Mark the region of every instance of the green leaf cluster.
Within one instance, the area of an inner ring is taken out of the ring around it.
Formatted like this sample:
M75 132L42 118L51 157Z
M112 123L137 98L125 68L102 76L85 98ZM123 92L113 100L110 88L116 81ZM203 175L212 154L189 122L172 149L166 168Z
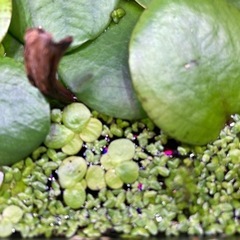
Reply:
M63 4L58 1L2 0L0 10L0 54L5 61L9 61L4 55L22 63L23 45L23 37L27 28L34 27L41 27L50 32L56 41L68 35L73 36L74 40L67 54L61 61L58 74L63 83L76 95L78 99L92 109L110 116L130 120L141 119L147 116L151 118L158 127L177 140L191 144L205 144L215 139L231 114L239 112L238 75L238 53L240 49L238 41L240 32L236 23L240 18L238 0L205 1L200 4L186 0L176 1L138 0L134 1L118 0L89 1L85 0L68 2ZM44 107L49 107L48 103L43 101L44 97L39 94ZM4 82L8 77L7 72L3 72L2 78ZM49 123L41 122L44 126L45 132L49 127ZM13 106L15 99L11 98L9 106ZM39 108L32 101L31 108ZM33 87L29 85L27 89L33 92ZM39 144L39 140L30 148ZM34 120L37 114L32 114Z

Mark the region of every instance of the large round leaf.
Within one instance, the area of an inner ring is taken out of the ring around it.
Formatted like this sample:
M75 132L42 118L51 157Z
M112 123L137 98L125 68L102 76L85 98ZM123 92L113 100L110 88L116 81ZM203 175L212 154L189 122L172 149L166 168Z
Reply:
M26 76L22 65L9 58L0 58L0 110L1 114L0 129L0 165L5 165L13 163L25 157L38 147L44 139L49 130L50 120L50 114L49 105L41 93L34 87L30 84Z
M23 56L24 46L16 39L11 35L7 33L2 42L2 44L3 46L5 51L5 55L8 57L13 58L18 61L22 62L24 61Z
M112 12L119 0L70 0L72 1L59 0L55 1L49 0L34 1L30 0L18 0L13 2L13 17L10 28L11 32L22 41L26 28L40 26L47 31L52 33L55 40L61 40L64 36L69 35L73 36L74 40L72 47L78 46L87 41L96 37L104 30L111 20L110 16Z
M240 25L235 23L240 22L240 11L223 0L210 1L206 0L199 1L179 0L153 0L138 22L131 39L130 48L130 65L134 86L145 109L151 119L168 134L181 141L193 144L204 144L216 138L230 114L240 111L240 58Z
M148 8L147 7L150 3L152 0L135 0L136 2L144 8Z
M12 12L12 0L0 0L0 43L7 32L10 24Z
M229 2L239 9L240 9L240 0L226 0Z
M143 117L144 115L142 108L134 92L128 66L128 45L131 33L142 11L141 7L133 2L122 1L121 6L126 12L126 15L122 18L118 24L112 23L107 31L95 40L79 48L75 53L65 56L61 61L59 70L63 81L76 95L78 99L82 101L90 107L100 112L116 117L128 119L134 119Z

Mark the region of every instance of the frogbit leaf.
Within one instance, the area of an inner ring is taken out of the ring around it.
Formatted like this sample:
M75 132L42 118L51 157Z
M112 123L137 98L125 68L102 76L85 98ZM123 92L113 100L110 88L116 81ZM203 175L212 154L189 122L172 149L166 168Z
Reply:
M4 47L0 42L0 57L3 57L5 53L5 51Z
M136 4L134 2L122 1L119 7L121 7L127 14L121 18L118 24L112 23L106 32L105 32L95 40L81 47L73 53L63 57L59 67L59 72L62 80L77 97L81 101L93 109L111 116L128 119L135 119L144 117L145 114L139 102L133 89L132 82L130 76L128 64L128 46L131 33L137 21L143 10Z
M93 39L99 35L108 25L111 19L110 15L118 3L118 0L83 0L61 1L43 0L39 1L25 0L13 0L13 17L10 28L12 34L22 41L26 28L34 27L38 27L40 26L53 34L53 38L58 41L67 34L72 36L75 40L71 46L73 48L82 44L90 39Z
M150 3L152 0L135 0L136 2L144 8L148 8L147 7Z
M239 9L240 9L240 0L227 0L228 2L232 4Z
M26 77L24 70L23 65L9 58L5 57L6 58L0 58L0 109L1 113L0 130L0 165L8 165L18 161L25 157L38 147L44 140L49 130L50 122L50 112L49 105L41 93L33 86L30 83Z
M205 144L215 139L231 114L240 112L240 73L239 69L240 63L239 57L240 53L240 28L236 23L240 22L240 11L225 0L203 1L174 0L170 1L164 0L153 0L146 11L142 15L135 28L130 43L130 67L134 86L145 110L151 119L163 130L175 139L191 144Z
M7 33L2 42L3 48L4 46L4 51L7 57L12 58L20 62L23 62L23 54L24 48L23 44L22 44L16 39L11 35Z

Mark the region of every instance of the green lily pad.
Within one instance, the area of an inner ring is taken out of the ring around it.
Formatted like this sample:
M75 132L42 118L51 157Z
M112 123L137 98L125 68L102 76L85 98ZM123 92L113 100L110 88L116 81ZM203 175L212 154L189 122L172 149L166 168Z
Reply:
M73 209L77 209L81 207L82 207L85 202L86 198L86 194L85 190L82 186L80 182L72 187L64 190L63 194L63 198L66 205Z
M0 42L0 57L3 57L5 53L5 51L4 47Z
M152 0L135 0L136 2L144 8L148 8L147 7L150 3Z
M132 82L130 76L128 62L128 46L131 33L138 19L142 12L142 8L135 3L130 1L121 1L120 7L126 12L126 15L121 18L118 24L112 23L106 31L95 40L78 48L75 52L64 57L61 62L59 68L59 73L63 81L68 87L77 97L81 101L91 108L105 114L116 117L128 119L144 118L145 114L139 102L133 89Z
M86 175L86 179L85 177L87 184L88 188L92 190L99 190L107 186L106 185L106 184L104 176L104 170L100 167L102 166L93 165L89 167L88 168Z
M23 63L23 54L24 48L23 44L22 44L12 36L10 34L6 34L2 42L2 44L4 47L5 53L7 57L14 58L14 59Z
M27 78L22 64L16 62L12 59L8 58L0 58L0 109L1 113L0 130L0 165L8 165L23 159L37 148L44 140L49 131L50 123L50 112L49 105L43 96L38 90L30 84Z
M239 112L240 95L238 90L240 86L239 58L240 50L240 30L236 22L240 21L240 11L225 0L213 1L204 0L200 2L184 0L179 1L153 0L146 11L142 15L135 28L130 43L130 67L134 85L143 106L150 118L164 131L174 138L183 142L196 145L205 144L215 139L231 114Z
M137 163L133 161L124 161L126 162L122 162L115 168L116 174L124 183L128 184L132 183L136 181L139 175L139 168Z
M10 24L12 13L12 0L0 0L0 43L6 34L8 30Z
M74 137L75 133L63 125L54 123L52 124L51 125L50 130L44 142L44 143L47 147L55 149L59 149L61 148L70 142Z
M227 0L228 2L232 4L239 9L240 9L240 1L238 0Z
M111 19L110 15L116 6L119 0L74 0L66 2L47 0L38 1L26 0L13 1L13 16L10 27L10 30L12 34L22 41L26 29L30 27L36 27L40 26L53 34L53 38L57 41L63 38L64 36L69 35L73 36L74 41L70 48L73 48L80 45L89 40L97 37L108 25Z
M91 112L90 111L84 104L80 103L73 103L66 106L63 111L62 118L63 124L68 128L75 132L81 132L84 127L86 126L89 121L91 116Z
M82 157L72 156L63 160L63 161L59 167L58 172L59 182L62 188L68 188L73 186L77 183L81 181L85 175L87 170L87 164L85 160Z

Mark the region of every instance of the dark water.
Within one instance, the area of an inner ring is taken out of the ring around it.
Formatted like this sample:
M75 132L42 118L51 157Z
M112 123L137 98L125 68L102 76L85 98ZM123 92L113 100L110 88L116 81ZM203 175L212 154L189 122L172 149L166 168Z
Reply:
M24 238L24 239L18 236L13 236L9 238L5 238L2 240L240 240L240 236L213 236L209 237L205 236L206 237L190 236L192 237L186 236L171 237L161 236L145 238L141 237L137 238L131 237L127 238L123 238L116 236L105 236L97 238L68 238L70 239L64 238L60 238L62 237L56 238L46 238L42 237L34 238Z

